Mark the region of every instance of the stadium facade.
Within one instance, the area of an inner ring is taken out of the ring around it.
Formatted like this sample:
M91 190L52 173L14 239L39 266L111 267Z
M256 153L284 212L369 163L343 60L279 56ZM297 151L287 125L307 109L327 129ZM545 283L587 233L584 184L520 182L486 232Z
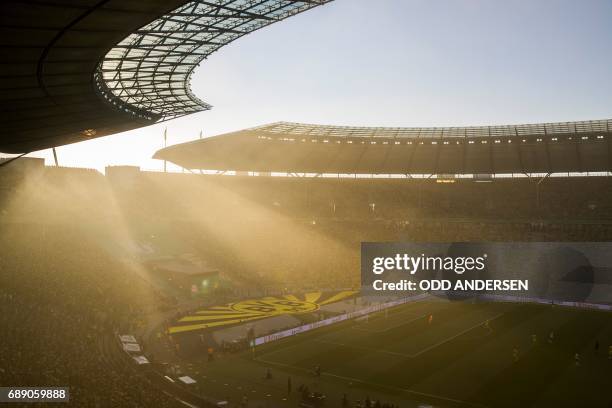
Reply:
M194 0L153 0L141 1L107 0L94 2L85 0L32 2L12 0L0 2L0 120L4 129L0 141L0 152L23 153L75 142L137 128L211 108L191 93L189 83L191 74L201 61L223 46L246 34L332 0Z
M394 128L327 126L280 122L168 147L158 151L153 158L172 162L184 168L193 169L297 173L334 174L482 175L525 173L530 174L612 172L612 120L592 121L499 126L428 128Z

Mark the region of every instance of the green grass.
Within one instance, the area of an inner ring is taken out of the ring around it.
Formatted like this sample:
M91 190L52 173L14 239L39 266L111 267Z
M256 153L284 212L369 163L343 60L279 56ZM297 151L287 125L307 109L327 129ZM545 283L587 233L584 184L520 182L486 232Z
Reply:
M501 303L479 303L439 302L414 302L370 317L367 321L351 321L261 346L254 353L226 357L221 361L191 367L191 374L201 379L199 386L205 392L236 400L244 393L262 406L295 406L297 394L287 396L287 377L291 375L294 391L301 383L324 393L330 398L327 406L339 406L343 392L353 401L369 398L396 403L403 407L429 404L435 406L536 407L610 407L612 402L612 360L608 359L608 346L612 344L612 314L608 313L548 306ZM312 370L317 364L322 367L323 375L319 378L312 376ZM267 367L272 368L273 380L263 379ZM547 340L551 330L555 331L555 341L550 345ZM514 362L512 353L515 347L519 349L519 360ZM573 356L577 351L581 356L581 363L577 367ZM594 344L597 339L600 344L599 352L595 353ZM488 319L492 330L483 327ZM537 343L532 341L532 334L537 334ZM430 325L427 318L431 313L433 320Z

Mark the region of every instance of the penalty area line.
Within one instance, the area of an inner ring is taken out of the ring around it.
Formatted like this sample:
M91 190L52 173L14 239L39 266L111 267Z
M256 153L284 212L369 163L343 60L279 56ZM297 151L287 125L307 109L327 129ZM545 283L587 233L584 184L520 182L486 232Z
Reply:
M387 317L384 317L384 311L378 311L366 315L371 321L366 323L356 322L357 319L353 319L354 325L340 330L337 334L345 331L354 330L375 334L383 333L415 322L426 317L434 312L445 309L443 308L434 308L421 315L417 315L417 312L421 313L425 309L432 308L432 303L419 302L421 303L412 303L408 309L391 311ZM377 325L382 319L394 321L399 320L400 322L379 330L374 330L358 326L373 325ZM413 317L409 320L402 320L407 317ZM333 332L330 336L334 336Z
M432 313L426 313L426 314L416 317L410 320L401 322L395 325L393 325L382 330L372 330L364 328L358 327L352 327L353 330L357 330L375 334L378 333L384 333L390 330L391 330L404 326L422 319L426 317Z
M453 340L458 337L471 331L478 327L482 326L486 321L494 320L502 316L505 313L500 313L491 318L487 319L476 324L458 333L439 342L427 347L416 353L411 355L412 358L416 357L442 345L448 342Z
M406 358L415 358L429 351L455 339L473 330L478 327L482 326L487 321L494 320L502 316L505 313L500 313L491 318L482 321L477 324L465 329L460 332L453 335L423 349L415 353L410 354L397 352L386 350L338 342L329 340L315 339L314 342L333 345L361 350L373 353L384 354L403 357ZM421 319L428 315L425 315L404 323L408 324Z

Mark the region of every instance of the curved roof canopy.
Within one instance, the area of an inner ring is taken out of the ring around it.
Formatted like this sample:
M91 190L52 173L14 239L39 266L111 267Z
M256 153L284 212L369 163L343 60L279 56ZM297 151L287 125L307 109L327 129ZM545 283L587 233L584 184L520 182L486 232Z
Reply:
M156 122L207 109L208 105L192 95L189 89L189 77L194 68L206 57L224 45L252 31L331 0L162 0L5 0L0 3L0 120L3 131L0 137L0 152L22 153L75 142L145 126Z
M430 128L391 128L326 126L281 122L164 148L155 154L154 158L168 161L190 169L253 171L266 172L354 174L489 174L524 173L591 172L612 171L612 120L498 126Z

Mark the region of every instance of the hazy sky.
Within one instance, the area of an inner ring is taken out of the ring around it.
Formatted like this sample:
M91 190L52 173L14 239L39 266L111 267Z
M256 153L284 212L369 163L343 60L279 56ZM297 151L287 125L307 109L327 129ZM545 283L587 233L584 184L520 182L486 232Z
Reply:
M160 169L161 163L149 158L162 144L163 128L168 127L169 145L197 138L201 129L208 136L281 120L323 124L382 126L439 126L522 123L612 118L612 0L336 0L328 4L245 36L214 54L195 72L192 82L193 93L214 106L212 110L141 129L58 148L60 165L103 169L106 164L132 164L147 169ZM31 155L51 157L48 151Z

